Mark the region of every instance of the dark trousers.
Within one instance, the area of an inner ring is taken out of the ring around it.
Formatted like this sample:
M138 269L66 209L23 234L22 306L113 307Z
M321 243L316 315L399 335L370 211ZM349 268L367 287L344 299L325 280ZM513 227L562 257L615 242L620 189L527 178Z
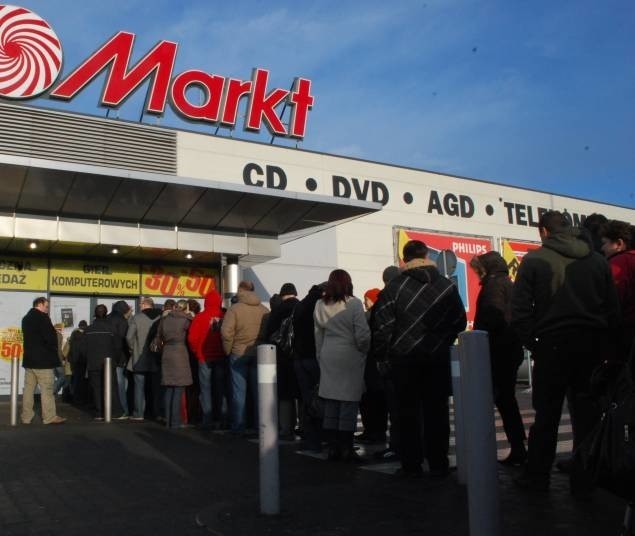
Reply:
M492 355L492 379L494 394L494 401L503 422L504 430L513 452L524 451L524 441L526 437L525 431L515 394L517 375L518 369L523 359L522 347L510 347L508 352Z
M315 416L311 416L311 412L307 410L307 406L310 404L313 390L320 380L320 370L316 359L305 359L299 358L294 360L293 364L300 392L301 401L303 406L304 421L303 419L304 437L307 448L319 450L321 443L321 419Z
M165 386L165 412L166 424L168 428L178 428L182 425L181 412L181 408L182 396L185 388L181 386Z
M604 333L584 329L580 329L541 338L538 346L533 353L534 358L532 400L535 413L535 420L530 430L528 445L528 473L548 477L556 452L558 430L564 398L568 397L573 433L574 449L584 439L593 428L600 416L600 409L590 392L590 378L593 370L601 361L601 351L604 345Z
M425 456L431 470L447 470L449 463L448 457L450 432L448 399L450 394L450 373L449 355L435 358L424 356L413 358L401 358L393 360L391 376L395 390L399 425L399 452L403 470L408 471L419 470ZM423 439L421 431L423 424Z
M89 381L92 388L95 407L97 417L104 417L103 407L104 399L104 388L103 384L104 374L104 370L103 368L99 370L88 370ZM113 416L119 416L124 412L120 402L118 394L118 387L116 371L114 365L111 370L111 408Z
M386 396L387 411L389 416L390 426L390 432L389 445L391 449L399 455L400 426L399 411L399 406L394 383L391 377L387 377L383 379L385 398Z

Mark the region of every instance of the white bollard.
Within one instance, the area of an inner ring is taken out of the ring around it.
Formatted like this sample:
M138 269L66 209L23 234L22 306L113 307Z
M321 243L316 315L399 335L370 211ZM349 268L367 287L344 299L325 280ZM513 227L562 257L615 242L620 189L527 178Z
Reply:
M488 335L485 331L467 331L459 335L460 372L461 374L463 419L467 449L467 475L470 536L498 536L500 532L500 521L496 437Z
M277 379L276 368L276 346L269 344L258 345L257 352L259 431L260 490L260 510L263 515L276 515L280 513L279 470L278 431Z
M104 375L103 382L104 386L103 393L104 398L103 402L104 412L104 420L106 423L110 423L112 418L112 359L108 356L104 361Z
M453 346L450 348L453 395L454 419L455 453L456 457L458 481L464 485L467 483L467 472L466 445L463 419L464 415L462 403L460 364L459 346Z
M15 357L12 357L11 368L11 387L10 410L11 426L16 426L18 417L18 400L19 378L19 358Z

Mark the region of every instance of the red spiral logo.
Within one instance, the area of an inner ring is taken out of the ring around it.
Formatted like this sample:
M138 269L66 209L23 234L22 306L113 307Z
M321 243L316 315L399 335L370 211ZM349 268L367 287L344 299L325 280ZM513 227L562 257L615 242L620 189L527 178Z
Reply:
M61 69L62 61L62 53L61 44L55 33L43 19L34 13L24 8L8 5L0 5L0 96L17 99L33 97L47 90L55 81Z

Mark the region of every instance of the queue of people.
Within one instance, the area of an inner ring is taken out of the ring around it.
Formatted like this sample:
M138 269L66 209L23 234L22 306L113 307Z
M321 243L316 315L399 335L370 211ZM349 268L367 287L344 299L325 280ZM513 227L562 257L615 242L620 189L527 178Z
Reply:
M361 461L354 442L385 444L375 455L381 460L400 460L402 477L421 478L425 459L432 478L449 475L451 377L449 351L458 334L467 327L466 311L456 286L438 271L424 242L413 240L404 245L402 267L389 266L383 273L384 288L366 291L363 302L354 296L352 277L342 269L333 270L325 282L313 285L301 300L293 283L285 283L271 301L271 311L263 305L250 280L241 282L231 308L224 312L220 295L215 290L206 295L204 309L199 312L197 302L166 300L161 312L149 297L141 300L139 313L131 317L128 303L116 302L109 316L104 305L96 307L94 321L72 333L69 355L72 393L81 393L81 376L88 375L97 418L102 420L103 358L113 356L113 404L122 419L142 420L150 416L163 420L169 428L182 427L200 414L199 425L206 429L229 428L234 434L253 433L258 424L256 348L261 342L278 342L278 393L281 437L291 439L301 435L304 449L319 453L326 444L328 460ZM537 225L542 246L526 255L513 284L505 261L498 252L476 255L469 264L481 281L473 328L489 332L493 394L511 450L501 464L523 468L516 481L520 487L538 490L548 489L563 401L567 398L571 414L575 449L599 419L599 409L590 387L591 372L604 360L626 361L635 337L635 234L630 223L600 220L593 230L574 228L562 212L546 211ZM33 418L32 393L37 383L43 391L43 419L46 424L64 422L55 412L55 400L44 393L53 389L55 370L60 367L57 337L47 313L48 301L39 297L23 322L27 374L22 420L26 424ZM536 414L527 438L515 395L516 376L524 355L523 347L533 353L533 404ZM127 377L134 379L134 398L128 407ZM364 432L354 436L361 410Z

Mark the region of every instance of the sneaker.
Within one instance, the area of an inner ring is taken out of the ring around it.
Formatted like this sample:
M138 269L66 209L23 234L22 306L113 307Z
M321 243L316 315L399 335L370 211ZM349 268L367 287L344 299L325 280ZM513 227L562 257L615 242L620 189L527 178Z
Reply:
M501 460L497 460L499 464L507 466L518 467L522 466L525 462L527 457L525 453L518 454L510 453L507 457Z
M123 415L114 418L114 420L118 420L122 421L125 420L129 420L130 418L130 416L126 414L121 414Z
M129 418L130 421L138 422L142 422L144 421L144 417L136 417L134 416Z
M59 416L55 416L52 420L47 423L43 423L47 425L52 424L56 425L57 424L62 424L66 422L66 418L63 418Z
M98 422L103 422L105 418L97 416L93 418L93 421Z

